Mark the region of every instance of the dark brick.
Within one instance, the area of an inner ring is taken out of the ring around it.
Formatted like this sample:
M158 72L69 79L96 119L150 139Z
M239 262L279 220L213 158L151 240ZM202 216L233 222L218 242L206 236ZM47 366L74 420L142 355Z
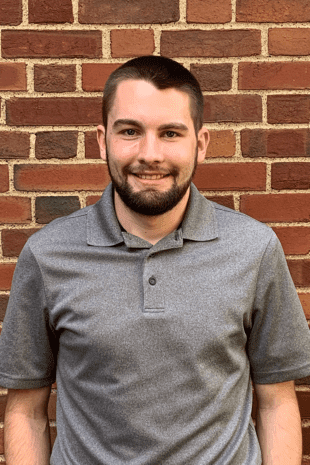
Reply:
M195 77L198 81L203 91L226 91L231 89L232 83L232 64L223 63L225 64L191 64L190 70Z
M2 242L3 256L8 257L18 257L24 246L29 237L33 234L39 230L39 228L34 228L30 229L18 229L2 230Z
M3 321L5 314L9 298L9 296L7 295L1 295L0 298L0 320Z
M262 101L260 96L256 95L209 95L204 97L204 122L257 122L262 121Z
M41 159L48 159L52 158L65 159L76 157L77 153L77 146L78 134L76 131L72 132L62 131L54 131L52 132L41 132L37 133L36 138L35 148L36 158Z
M302 89L310 89L310 62L281 62L271 63L267 62L251 63L239 63L239 89L251 90L256 89L262 89L266 90L273 89Z
M0 25L17 25L21 23L22 21L22 0L1 0L0 5Z
M4 131L0 131L0 159L6 159L27 158L29 157L30 147L30 137L28 133L22 132Z
M308 123L310 120L310 95L271 95L267 97L267 101L268 123L274 124L275 123Z
M73 21L72 0L28 0L29 23L72 23Z
M37 197L35 200L35 212L36 222L40 224L45 224L57 218L68 215L80 209L80 205L79 198L75 196L65 197L63 196L57 197L51 196L53 197Z
M294 163L273 163L271 171L271 187L278 190L285 189L310 189L310 164L306 162L298 162Z
M87 131L89 132L85 132L85 158L90 159L99 159L100 157L100 153L98 144L97 139L97 135L95 131Z
M215 202L228 208L235 209L234 204L234 199L232 195L229 195L225 196L206 196L207 199L211 201Z
M309 287L310 285L310 260L304 259L306 260L295 259L297 260L287 260L288 265L292 278L294 282L295 286L302 287Z
M76 90L76 69L75 65L57 65L54 64L50 65L34 65L34 90L38 92L72 92Z

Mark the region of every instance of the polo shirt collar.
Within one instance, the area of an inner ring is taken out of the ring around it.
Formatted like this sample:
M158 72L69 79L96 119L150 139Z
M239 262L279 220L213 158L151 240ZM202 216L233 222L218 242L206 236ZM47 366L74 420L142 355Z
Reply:
M115 213L113 197L113 188L111 182L104 191L102 197L96 204L91 207L87 213L87 241L88 245L99 246L113 246L119 244L124 243L124 237ZM213 204L201 195L192 182L189 203L180 229L182 238L194 241L206 241L214 239L218 237L218 230L215 210ZM144 244L140 243L140 247L145 247L148 242L141 239ZM140 238L132 236L135 240Z

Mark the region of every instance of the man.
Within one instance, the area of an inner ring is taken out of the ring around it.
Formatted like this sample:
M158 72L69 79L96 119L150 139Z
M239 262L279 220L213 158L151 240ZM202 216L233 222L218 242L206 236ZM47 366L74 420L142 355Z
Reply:
M5 425L5 448L7 465L210 465L296 465L301 463L301 427L293 380L310 374L310 345L308 328L279 243L271 229L244 215L208 201L197 190L191 181L196 165L204 160L209 138L207 129L202 126L203 100L197 81L185 68L171 60L161 57L143 57L127 62L111 74L104 91L103 125L97 128L101 156L107 163L112 181L97 204L55 221L30 238L19 258L1 339L0 384L9 388ZM58 435L50 458L46 409L51 385L57 379L57 416ZM257 435L251 419L252 395L252 378L258 399Z

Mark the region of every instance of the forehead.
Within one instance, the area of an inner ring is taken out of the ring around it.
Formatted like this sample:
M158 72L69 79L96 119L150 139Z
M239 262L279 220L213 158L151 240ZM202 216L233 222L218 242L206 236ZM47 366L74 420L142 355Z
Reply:
M175 88L162 89L158 89L151 83L144 80L125 80L118 85L112 107L110 112L109 119L111 123L119 118L135 119L144 122L149 122L162 124L168 120L179 121L191 125L192 121L190 107L190 98L188 94Z

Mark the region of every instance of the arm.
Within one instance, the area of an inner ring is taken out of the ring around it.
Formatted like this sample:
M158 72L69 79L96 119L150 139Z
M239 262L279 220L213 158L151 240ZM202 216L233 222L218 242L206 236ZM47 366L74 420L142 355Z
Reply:
M50 451L50 446L49 425L47 411L49 397L51 388L49 386L45 388L21 390L9 390L7 400L4 425L4 442L6 465L49 465Z
M254 386L257 397L258 407L257 421L256 425L258 437L262 453L263 465L301 465L302 457L302 442L301 421L300 414L294 387L294 380L288 382L273 384L255 384Z

